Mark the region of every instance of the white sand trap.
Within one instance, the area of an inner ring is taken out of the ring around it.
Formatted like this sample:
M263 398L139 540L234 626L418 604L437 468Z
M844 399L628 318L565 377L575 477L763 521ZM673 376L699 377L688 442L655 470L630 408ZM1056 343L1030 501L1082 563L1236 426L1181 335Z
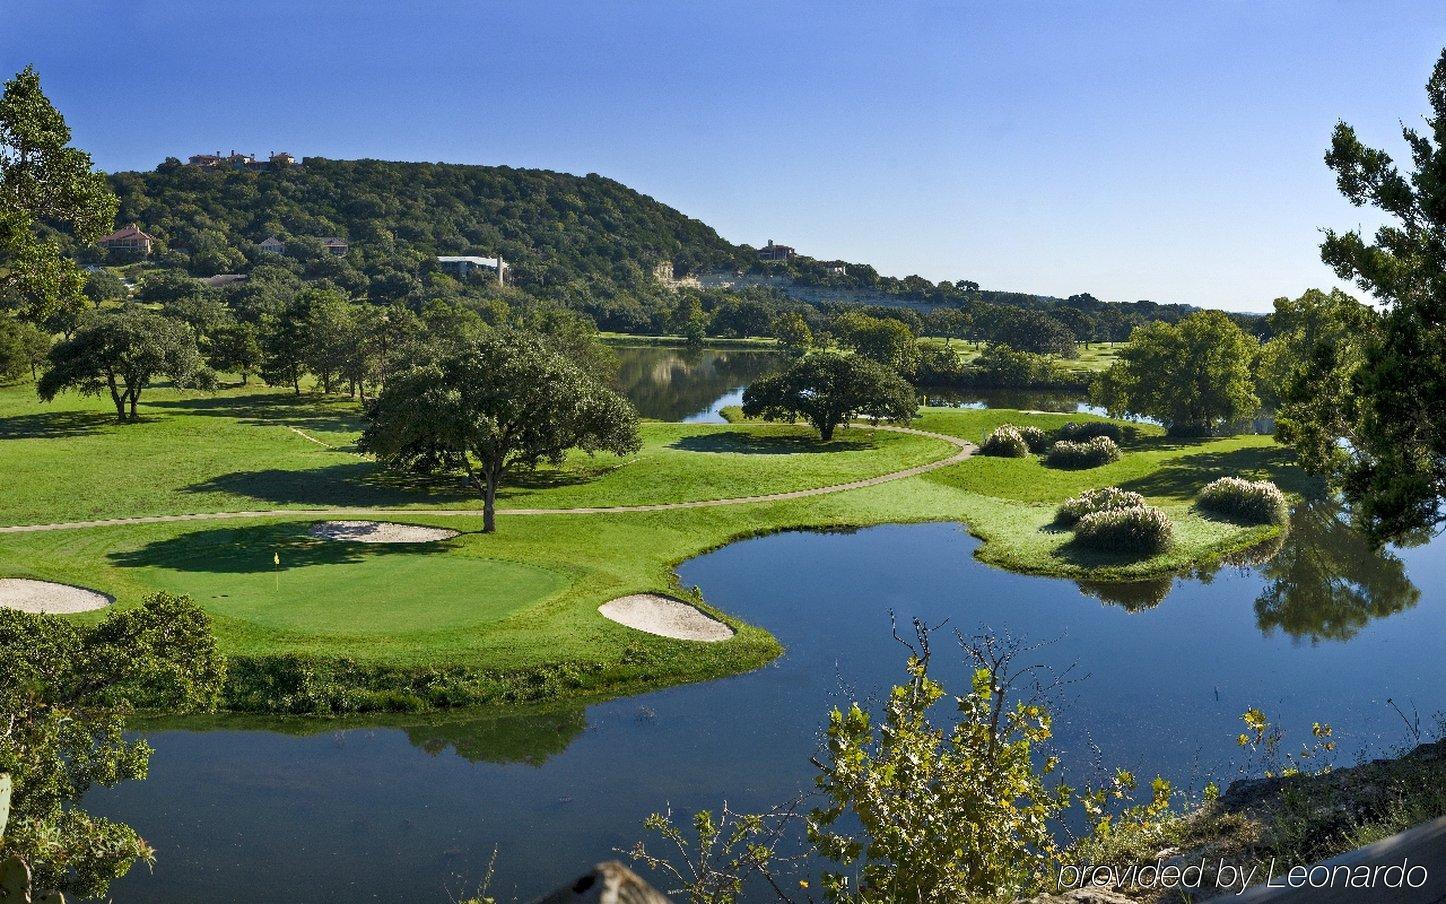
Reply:
M605 602L598 610L605 618L641 631L672 638L708 642L728 640L735 632L727 625L707 615L692 605L657 594L633 594Z
M109 606L111 599L102 593L71 585L26 579L6 578L0 580L0 607L38 614L65 614L97 610Z
M458 535L458 531L432 527L385 522L363 521L327 521L314 524L309 532L312 536L324 539L365 543L426 543L449 539Z

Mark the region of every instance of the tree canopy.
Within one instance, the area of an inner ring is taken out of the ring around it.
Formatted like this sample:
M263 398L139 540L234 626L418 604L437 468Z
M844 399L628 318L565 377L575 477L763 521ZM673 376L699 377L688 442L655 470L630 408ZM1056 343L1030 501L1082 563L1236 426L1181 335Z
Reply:
M158 376L164 375L183 385L199 381L204 374L193 334L184 324L134 305L96 313L86 319L73 337L56 345L49 353L49 366L37 384L38 396L48 402L66 388L91 396L108 392L121 422L137 420L137 404L143 390Z
M1363 145L1350 125L1338 123L1326 159L1344 196L1357 206L1373 206L1391 219L1368 240L1358 231L1339 233L1328 229L1320 251L1325 262L1386 305L1376 334L1365 343L1362 359L1350 379L1351 391L1357 398L1349 423L1324 418L1296 434L1307 452L1318 437L1333 434L1347 442L1347 454L1325 463L1327 473L1343 491L1362 524L1377 539L1392 539L1439 526L1446 518L1446 348L1446 249L1441 238L1446 232L1446 165L1446 54L1443 50L1426 85L1430 109L1426 133L1405 126L1402 133L1411 154L1412 172L1403 175L1387 152Z
M138 708L163 708L172 712L212 709L218 701L224 674L225 660L216 652L208 616L186 598L160 593L132 609L112 613L96 626L81 626L54 616L31 615L0 607L0 773L10 773L14 783L9 822L0 841L0 856L20 855L34 871L36 888L61 891L87 898L103 898L110 881L124 875L137 860L150 861L153 852L132 827L86 813L77 804L92 786L108 787L145 776L151 748L143 741L125 740L123 714Z
M791 421L803 418L818 430L823 441L831 440L837 427L846 427L855 419L866 417L892 422L906 422L916 416L918 404L913 388L894 370L865 357L830 351L820 351L805 356L794 363L782 374L757 380L746 389L743 396L743 411L746 416Z
M588 372L550 346L543 337L511 329L493 329L440 350L435 359L393 376L365 411L369 423L357 446L395 468L460 468L484 497L484 531L494 531L496 488L510 475L546 463L561 465L570 449L628 454L641 448L635 412L632 406Z
M1135 328L1128 343L1118 351L1118 360L1096 380L1091 389L1092 400L1108 409L1112 416L1141 415L1161 420L1173 435L1210 435L1255 415L1260 403L1254 389L1253 369L1260 345L1221 311L1206 311L1193 314L1174 324L1159 322Z
M44 323L60 308L81 298L85 278L56 237L58 229L66 231L74 242L90 243L112 228L118 204L103 175L93 172L90 155L69 145L71 134L67 124L42 91L38 74L29 66L6 83L0 101L0 300L33 322Z

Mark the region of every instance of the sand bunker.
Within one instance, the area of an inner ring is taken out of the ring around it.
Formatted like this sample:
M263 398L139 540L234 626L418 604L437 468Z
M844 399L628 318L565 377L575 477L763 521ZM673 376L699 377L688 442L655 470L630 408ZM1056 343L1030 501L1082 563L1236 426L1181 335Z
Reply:
M655 594L634 594L615 599L603 604L598 610L605 618L641 631L671 638L709 642L723 641L733 636L734 632L730 627L684 602Z
M111 599L104 594L83 588L64 584L26 579L6 578L0 580L0 607L38 614L64 614L96 610L109 606Z
M309 532L312 536L324 539L366 543L426 543L449 539L458 535L458 531L433 527L385 522L363 521L327 521L314 524Z

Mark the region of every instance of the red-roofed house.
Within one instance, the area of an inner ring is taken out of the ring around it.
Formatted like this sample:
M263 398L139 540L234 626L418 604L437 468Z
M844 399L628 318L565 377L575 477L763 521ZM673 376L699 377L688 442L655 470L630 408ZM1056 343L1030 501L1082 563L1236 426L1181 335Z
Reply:
M148 256L152 253L153 237L141 230L137 224L133 223L98 240L97 244L112 251L120 251L134 254L138 256Z

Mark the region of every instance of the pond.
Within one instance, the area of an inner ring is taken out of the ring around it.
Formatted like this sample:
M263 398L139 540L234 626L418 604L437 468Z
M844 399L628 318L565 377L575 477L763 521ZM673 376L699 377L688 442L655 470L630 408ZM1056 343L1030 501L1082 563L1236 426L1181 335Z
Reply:
M743 391L753 380L786 367L788 356L782 352L769 350L704 348L694 350L675 347L639 346L614 347L618 362L614 387L633 403L642 417L674 421L722 423L721 408L741 404Z
M641 819L666 805L683 814L702 807L766 808L807 787L826 712L849 699L876 698L901 677L904 651L890 636L890 614L948 624L935 641L939 675L956 686L962 671L950 632L993 631L1033 647L1027 658L1071 679L1055 697L1058 749L1075 777L1089 777L1092 759L1199 788L1204 773L1230 778L1238 766L1239 713L1258 705L1287 730L1289 748L1306 738L1315 719L1336 725L1344 764L1360 751L1382 752L1406 741L1403 723L1386 698L1430 723L1446 706L1446 540L1388 553L1373 553L1322 504L1302 506L1279 554L1262 564L1225 567L1213 574L1129 585L1088 584L1002 572L973 559L978 543L956 524L893 525L848 532L791 532L742 541L683 564L679 575L720 607L772 630L788 648L783 657L755 673L593 705L520 714L440 719L402 727L361 729L293 722L285 733L222 722L207 729L146 732L156 750L149 780L94 794L88 802L97 812L133 823L158 849L154 874L140 870L114 887L120 902L445 901L472 892L496 850L495 895L527 900L642 837Z

